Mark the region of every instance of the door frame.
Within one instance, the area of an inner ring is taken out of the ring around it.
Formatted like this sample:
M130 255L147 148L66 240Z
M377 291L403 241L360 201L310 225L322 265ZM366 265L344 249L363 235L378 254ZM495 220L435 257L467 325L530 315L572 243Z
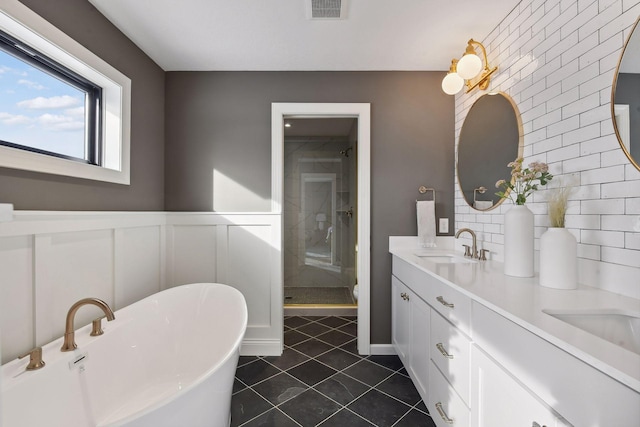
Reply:
M284 198L284 123L286 119L295 118L356 118L358 122L357 155L357 252L356 259L357 264L358 302L357 344L359 355L369 355L371 350L370 335L370 298L371 198L371 174L370 103L272 103L272 197L271 212L280 215L281 230L280 239L281 246L284 250L283 202ZM276 260L280 273L280 277L284 277L284 256L281 250ZM283 316L283 304L279 304L280 309ZM284 282L279 285L284 288Z

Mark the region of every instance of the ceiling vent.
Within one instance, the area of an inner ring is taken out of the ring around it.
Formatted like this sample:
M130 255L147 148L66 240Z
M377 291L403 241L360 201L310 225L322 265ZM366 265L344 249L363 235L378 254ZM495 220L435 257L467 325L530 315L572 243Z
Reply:
M347 12L346 9L347 0L307 0L307 18L316 20L337 19L346 19Z

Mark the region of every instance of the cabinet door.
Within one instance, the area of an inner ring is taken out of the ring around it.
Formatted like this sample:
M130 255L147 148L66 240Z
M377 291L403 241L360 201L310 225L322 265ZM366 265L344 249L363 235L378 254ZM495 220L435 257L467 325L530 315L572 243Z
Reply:
M491 359L481 350L473 345L472 354L472 390L473 426L480 427L510 426L533 427L556 427L556 416L550 409L499 365Z
M392 276L392 341L398 355L407 369L409 366L410 336L410 301L408 295L408 288L394 276Z
M410 313L411 319L411 332L410 361L409 370L415 385L423 399L428 402L429 367L430 353L429 355L430 335L430 316L431 308L427 304L414 294L409 292L410 303L411 307Z

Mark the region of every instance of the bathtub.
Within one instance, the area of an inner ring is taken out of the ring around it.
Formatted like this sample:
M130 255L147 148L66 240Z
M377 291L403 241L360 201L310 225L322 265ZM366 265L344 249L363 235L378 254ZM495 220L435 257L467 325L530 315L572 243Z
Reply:
M76 331L77 350L70 352L60 352L62 338L43 346L43 358L47 365L36 371L24 371L29 358L12 361L2 366L2 427L58 426L63 427L106 426L153 427L220 427L229 425L232 388L241 344L247 326L247 308L242 294L229 286L218 284L191 284L165 290L115 312L116 320L109 322L103 321L104 336L90 337L91 324Z

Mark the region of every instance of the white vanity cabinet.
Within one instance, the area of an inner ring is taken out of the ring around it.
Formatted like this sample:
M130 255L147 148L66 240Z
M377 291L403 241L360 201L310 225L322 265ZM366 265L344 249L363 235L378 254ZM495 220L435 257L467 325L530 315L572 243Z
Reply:
M392 325L392 341L397 353L412 379L416 387L423 398L427 396L429 372L429 339L430 307L397 278L392 277L392 314L394 321Z
M532 399L538 399L551 406L554 412L560 415L566 424L555 421L560 425L590 426L597 427L627 427L640 425L640 394L597 369L483 305L474 301L472 322L473 326L475 346L480 348L500 365L511 377L516 378L531 392ZM471 402L478 407L478 411L483 412L485 403L481 398L482 390L478 389L471 393L477 398ZM476 369L472 378L472 390L478 387L479 374ZM544 419L544 410L540 409L535 415ZM503 396L509 396L509 392L503 392ZM474 361L478 352L474 350Z
M438 426L469 427L469 358L471 341L467 334L470 330L470 299L400 259L394 257L392 284L392 340L397 353L401 359L429 410Z
M473 412L472 426L480 427L511 426L534 427L559 427L564 426L552 411L515 378L487 355L478 347L474 345L472 352L472 376L473 380L472 399L475 407L480 408Z
M503 297L508 294L509 303L529 308L522 311L529 322L539 314L533 313L537 288L519 282L510 287L495 284L495 280L502 280L488 264L478 264L475 269L450 269L447 278L443 278L440 271L409 253L400 257L394 253L392 285L392 320L393 344L421 395L437 427L564 427L575 426L604 427L623 427L640 426L640 393L600 368L600 362L586 358L552 336L545 336L521 317L505 311ZM469 278L473 271L474 283L457 284L458 277Z

